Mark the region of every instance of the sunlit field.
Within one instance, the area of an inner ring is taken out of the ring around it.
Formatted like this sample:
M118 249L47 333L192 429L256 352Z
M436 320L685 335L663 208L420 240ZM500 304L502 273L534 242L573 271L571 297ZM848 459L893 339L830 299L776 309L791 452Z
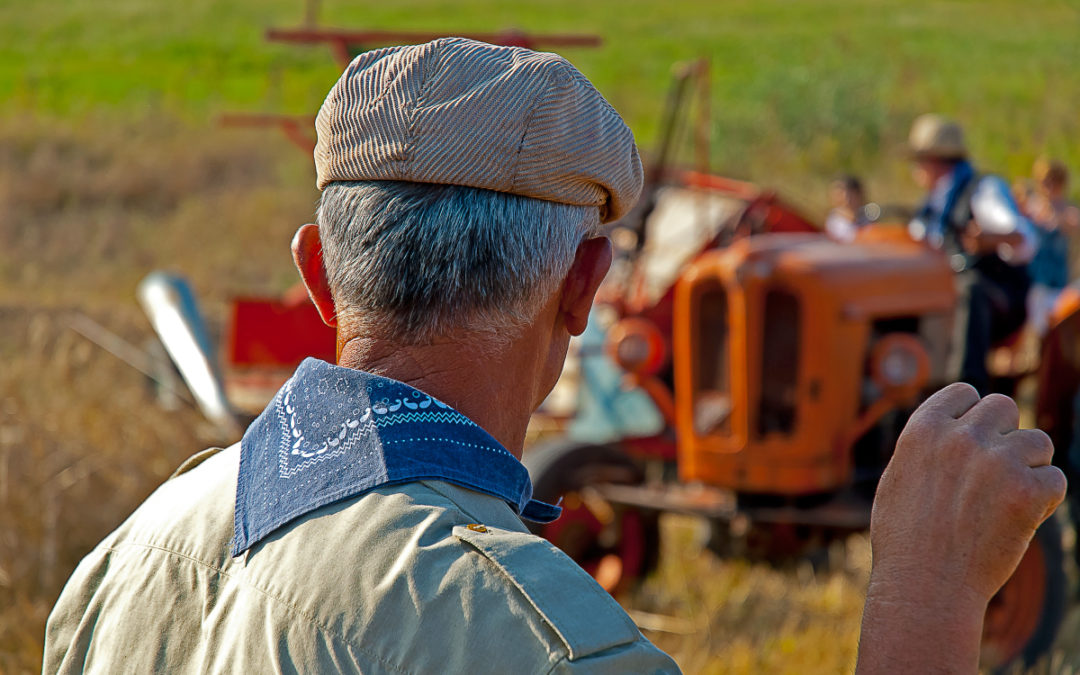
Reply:
M152 331L134 301L134 287L152 269L178 271L190 280L213 327L221 325L226 299L235 294L278 294L295 282L287 247L294 228L310 219L317 198L311 161L272 131L221 129L214 120L225 111L313 114L338 72L327 49L265 43L265 27L297 25L304 15L301 0L159 3L143 0L42 2L0 2L0 674L38 671L46 613L78 560L195 450L236 440L220 437L188 404L163 407L149 379L73 331L72 323L89 318L140 349L152 344ZM565 52L627 117L647 153L655 141L672 63L705 55L712 60L710 163L715 171L775 187L816 221L823 215L826 183L840 170L863 174L877 200L910 203L916 196L901 150L913 116L933 108L962 118L982 166L1017 178L1042 152L1060 157L1080 171L1080 40L1080 2L1062 2L793 2L750 0L710 2L418 2L321 3L320 21L333 26L461 32L517 28L533 32L598 33L604 46ZM832 550L827 568L798 564L781 568L718 558L705 550L703 524L688 518L664 519L660 569L640 587L620 599L649 636L691 673L839 673L854 667L863 589L869 572L869 541L861 535ZM1073 673L1080 665L1080 618L1071 612L1051 660L1034 672Z

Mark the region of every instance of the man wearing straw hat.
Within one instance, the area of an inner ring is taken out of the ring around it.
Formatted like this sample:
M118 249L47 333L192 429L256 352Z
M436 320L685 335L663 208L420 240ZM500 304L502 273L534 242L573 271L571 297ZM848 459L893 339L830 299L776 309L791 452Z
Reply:
M520 461L528 417L550 391L561 370L569 338L583 332L595 292L611 261L611 246L599 228L626 213L642 189L641 166L629 128L584 77L561 57L451 38L359 55L332 89L317 118L316 166L322 195L315 224L302 226L293 241L294 260L318 310L338 332L338 363L306 360L235 447L195 455L79 565L50 615L45 646L45 672L621 673L678 671L675 663L643 637L627 614L576 563L525 528L522 519L546 522L558 517L560 507L532 500L529 476ZM981 398L965 384L937 393L912 419L882 484L874 515L874 572L866 606L860 668L863 673L975 669L985 603L1014 569L1036 527L1062 499L1065 479L1049 463L1052 448L1042 432L1016 431L1015 404L1003 397ZM1000 500L1004 485L1023 487L1013 500Z
M962 128L956 122L935 114L925 114L916 119L910 133L909 144L916 182L927 191L927 199L908 229L913 237L947 253L956 275L958 298L949 375L953 379L970 383L983 394L989 390L990 380L986 362L991 346L1015 333L1025 323L1027 294L1030 284L1026 266L1035 254L1038 243L1033 227L1020 212L1005 181L995 175L978 175L970 162Z

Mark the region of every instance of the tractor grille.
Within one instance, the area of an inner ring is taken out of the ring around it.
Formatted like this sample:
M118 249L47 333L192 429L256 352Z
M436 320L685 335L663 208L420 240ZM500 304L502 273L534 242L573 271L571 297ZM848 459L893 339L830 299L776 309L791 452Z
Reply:
M771 289L766 293L764 307L761 396L757 420L757 431L759 438L771 433L789 433L795 428L797 403L797 384L799 368L799 353L801 338L801 310L797 297L788 291L780 289Z
M702 286L698 300L698 313L696 343L697 378L694 403L694 426L697 433L702 435L724 433L730 433L730 420L732 409L730 390L730 334L728 318L728 298L725 288L718 282Z

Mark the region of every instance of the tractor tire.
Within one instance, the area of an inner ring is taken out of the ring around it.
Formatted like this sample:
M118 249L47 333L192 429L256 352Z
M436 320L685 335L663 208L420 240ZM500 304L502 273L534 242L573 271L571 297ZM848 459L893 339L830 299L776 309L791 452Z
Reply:
M587 571L610 593L617 595L634 587L657 566L659 551L658 513L608 502L589 487L604 484L639 485L644 479L641 469L625 454L615 446L587 444L559 439L535 447L525 453L523 459L532 480L534 498L554 504L560 501L564 512L556 521L547 524L527 523L533 533L548 539Z
M1032 666L1051 649L1064 616L1068 591L1060 522L1057 515L1050 517L1038 530L1016 571L989 604L984 624L981 657L981 667L993 673L1013 672L1015 665L1021 663L1026 667Z

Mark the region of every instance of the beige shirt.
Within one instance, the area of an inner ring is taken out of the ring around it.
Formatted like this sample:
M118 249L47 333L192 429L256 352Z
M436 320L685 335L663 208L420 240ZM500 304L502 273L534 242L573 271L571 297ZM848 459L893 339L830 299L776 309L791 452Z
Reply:
M64 589L47 623L44 672L97 672L242 673L287 672L410 673L678 673L676 664L644 638L624 611L583 570L545 540L531 535L502 500L435 480L388 486L319 509L285 526L237 558L230 557L239 445L196 455L83 560Z

